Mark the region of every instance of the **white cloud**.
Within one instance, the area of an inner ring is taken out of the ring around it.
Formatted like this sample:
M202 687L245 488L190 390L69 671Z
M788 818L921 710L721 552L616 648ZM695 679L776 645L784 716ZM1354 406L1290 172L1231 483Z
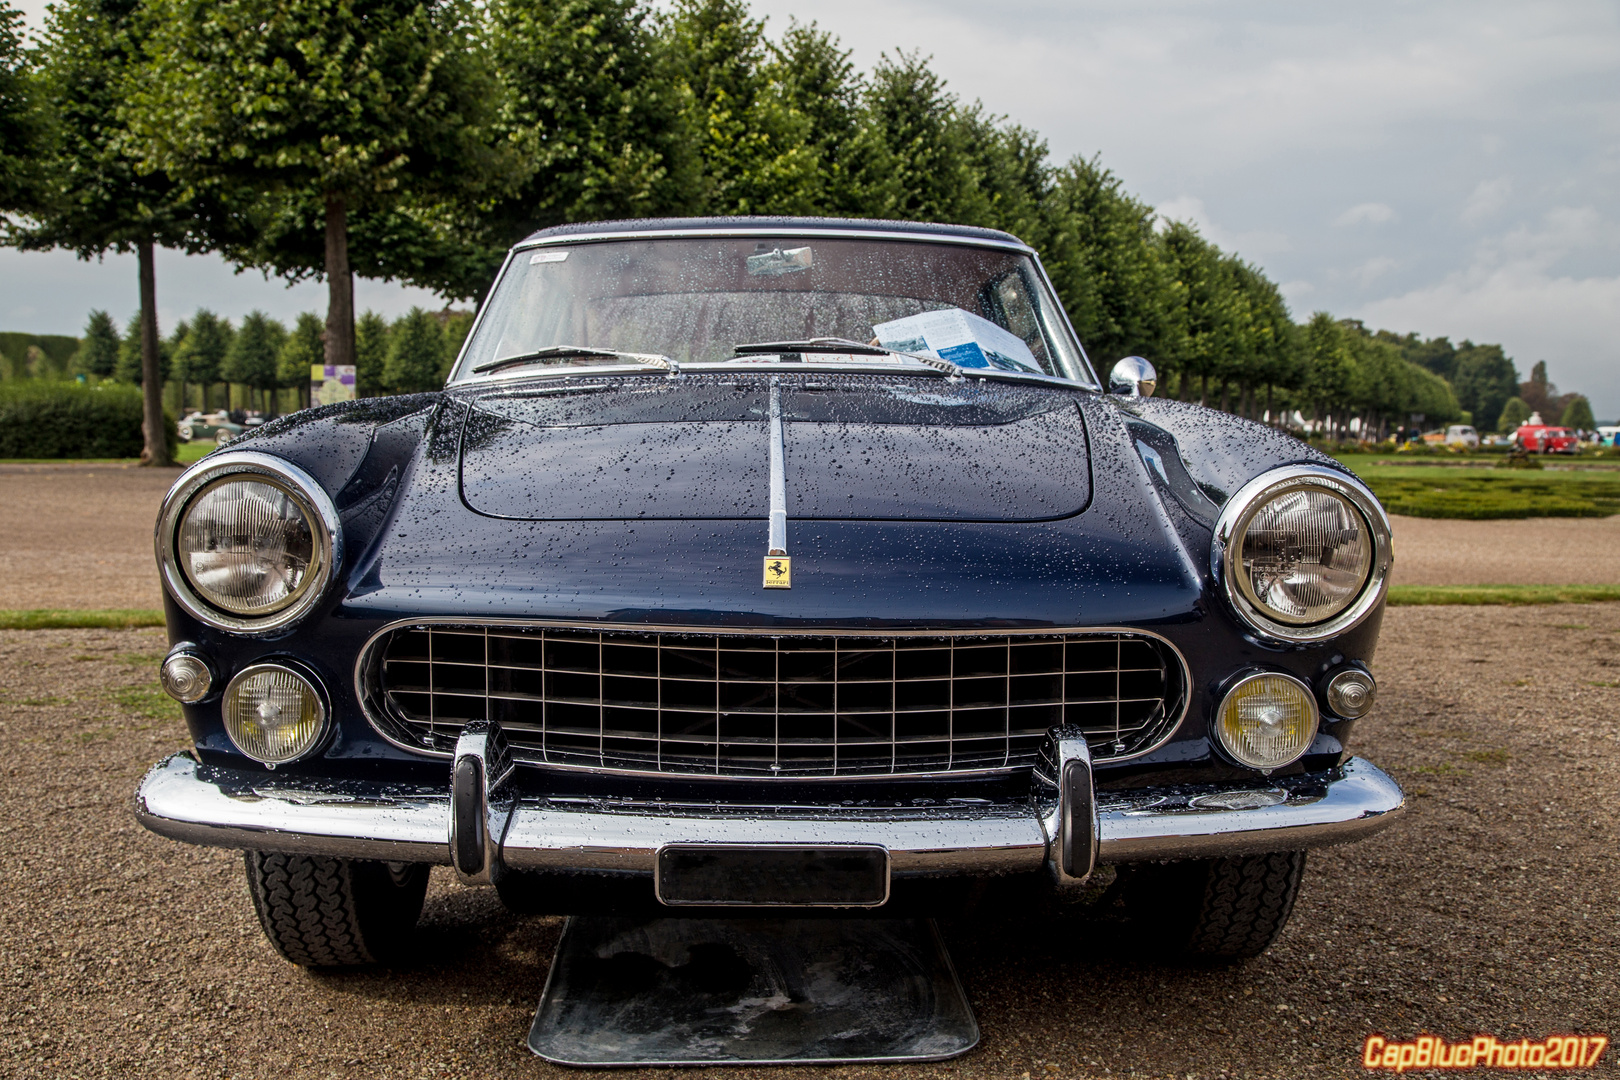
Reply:
M1286 233L1265 230L1235 231L1224 228L1212 220L1201 198L1184 195L1160 204L1157 208L1160 223L1175 221L1193 224L1203 236L1228 253L1234 253L1250 259L1265 255L1286 252L1293 248Z
M1370 325L1416 331L1426 336L1449 335L1454 339L1501 342L1525 376L1536 360L1547 360L1551 379L1565 390L1587 393L1597 414L1607 420L1620 416L1620 346L1615 333L1615 312L1620 311L1620 276L1579 278L1551 276L1509 266L1475 280L1459 276L1434 285L1363 305L1355 313Z
M1470 265L1434 283L1359 305L1356 314L1372 325L1436 336L1500 342L1525 374L1536 360L1547 360L1551 377L1565 390L1587 393L1597 414L1610 419L1620 416L1620 335L1616 334L1620 297L1620 275L1570 273L1559 265L1593 253L1611 267L1620 251L1620 227L1591 207L1553 207L1536 226L1520 226L1477 245Z
M1334 225L1342 227L1360 224L1378 224L1392 221L1396 216L1395 211L1387 204L1374 202L1356 204L1346 210L1335 219Z
M1494 216L1504 208L1512 191L1511 177L1504 176L1489 180L1480 181L1464 205L1459 216L1466 225L1477 225Z
M1352 276L1365 288L1378 279L1384 276L1399 265L1396 259L1386 256L1379 256L1368 260L1354 270Z

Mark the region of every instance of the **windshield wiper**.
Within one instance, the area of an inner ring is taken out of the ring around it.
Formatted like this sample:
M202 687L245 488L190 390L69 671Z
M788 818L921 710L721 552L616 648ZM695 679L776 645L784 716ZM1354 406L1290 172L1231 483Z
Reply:
M915 361L953 377L961 377L963 369L950 361L930 356L901 352L876 345L833 337L823 337L807 340L741 344L733 348L736 355L812 353L837 353L876 356L894 356Z
M679 365L669 357L659 354L643 354L584 346L566 345L555 345L525 353L478 364L471 369L473 374L482 374L512 366L534 363L543 363L555 359L597 357L613 359L622 359L650 366L664 368L672 374L679 374Z
M893 351L883 347L836 337L821 337L803 340L739 344L733 348L734 355L743 355L779 353L785 354L798 353L841 353L863 355L892 355Z

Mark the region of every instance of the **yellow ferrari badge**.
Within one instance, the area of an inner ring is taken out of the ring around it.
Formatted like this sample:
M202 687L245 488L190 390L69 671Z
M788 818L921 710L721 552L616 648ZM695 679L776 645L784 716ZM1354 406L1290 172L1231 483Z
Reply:
M791 558L786 556L767 556L764 561L764 587L768 589L791 589Z

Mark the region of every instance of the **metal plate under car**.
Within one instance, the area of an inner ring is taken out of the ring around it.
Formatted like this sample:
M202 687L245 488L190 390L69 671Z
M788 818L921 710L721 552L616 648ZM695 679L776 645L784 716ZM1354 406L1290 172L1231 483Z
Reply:
M532 1052L551 1062L583 1067L730 1064L825 1064L935 1061L958 1056L978 1043L978 1026L936 927L928 920L844 918L776 919L635 919L574 916L565 927L528 1040Z
M889 854L884 847L873 845L784 845L669 844L658 849L655 867L655 893L662 903L673 906L877 907L888 901L890 880Z

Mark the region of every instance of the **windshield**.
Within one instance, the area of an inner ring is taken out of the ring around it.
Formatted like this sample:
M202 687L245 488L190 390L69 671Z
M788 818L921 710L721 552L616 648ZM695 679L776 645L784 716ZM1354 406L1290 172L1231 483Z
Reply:
M801 362L891 366L903 361L879 350L933 357L964 368L1051 375L1096 384L1085 360L1033 259L1018 250L902 240L837 238L809 232L799 236L646 239L559 244L517 251L502 275L456 368L453 382L527 357L535 367L571 368L667 359L677 365ZM842 353L836 338L857 349Z

